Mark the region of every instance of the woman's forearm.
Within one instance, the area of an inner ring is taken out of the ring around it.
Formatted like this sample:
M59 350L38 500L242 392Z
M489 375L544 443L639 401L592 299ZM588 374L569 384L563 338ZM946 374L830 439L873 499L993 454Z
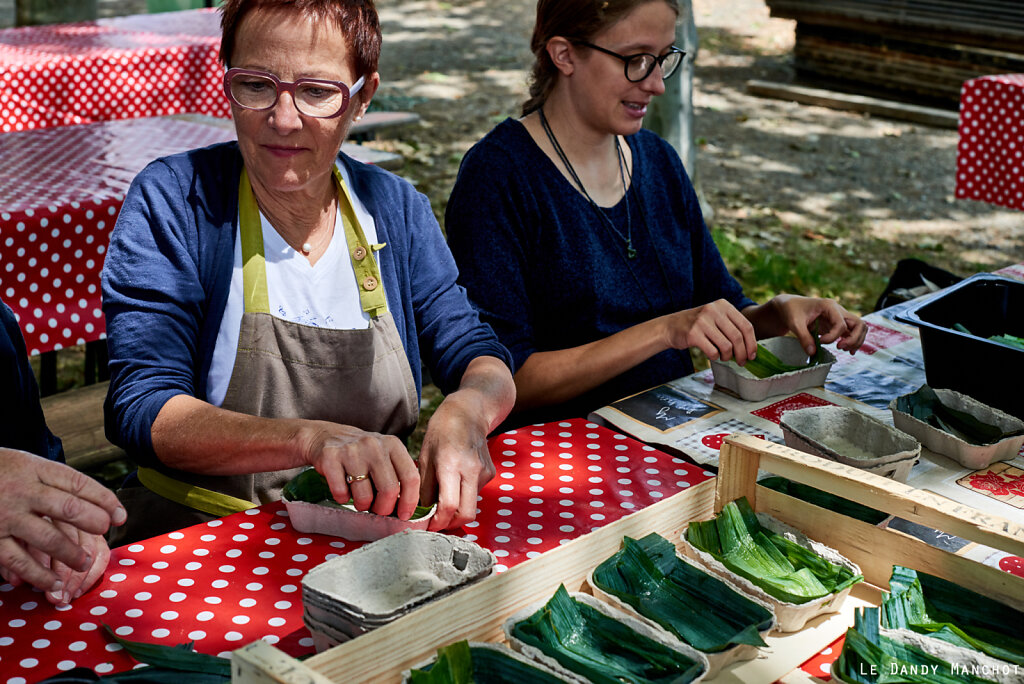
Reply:
M163 464L184 471L210 475L231 475L280 470L309 464L310 446L319 432L317 422L298 419L275 419L256 417L220 408L181 393L164 404L152 426L152 440L155 453Z
M561 350L537 352L531 355L515 374L516 396L515 410L522 410L565 402L595 388L670 347L662 317L638 324L607 337L587 344Z
M448 398L458 397L472 403L487 424L486 433L490 432L500 424L511 411L515 401L516 391L511 372L503 361L495 357L483 356L474 359L468 365L460 382L459 389Z

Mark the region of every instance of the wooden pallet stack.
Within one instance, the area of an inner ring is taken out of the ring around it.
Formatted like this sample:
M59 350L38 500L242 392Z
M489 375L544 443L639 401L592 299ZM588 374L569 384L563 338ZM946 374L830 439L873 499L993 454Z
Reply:
M957 108L962 83L972 78L992 74L1024 72L1024 4L1018 0L799 0L766 0L773 17L796 19L795 68L800 79L834 86L839 84L862 93L893 96L939 107Z

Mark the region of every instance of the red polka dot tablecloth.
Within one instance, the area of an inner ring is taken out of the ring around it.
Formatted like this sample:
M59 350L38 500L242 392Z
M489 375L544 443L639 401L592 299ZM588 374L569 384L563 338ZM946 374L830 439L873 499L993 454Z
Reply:
M1024 74L1013 74L982 77L965 82L961 91L959 130L960 137L957 158L956 197L987 202L1024 211Z
M313 640L302 621L301 580L307 571L324 561L363 545L323 535L297 533L290 526L283 504L275 503L113 550L108 570L98 585L68 608L56 609L35 589L0 584L0 684L26 684L83 665L103 675L130 669L137 663L104 633L106 624L124 639L171 645L194 641L197 652L222 655L262 638L295 657L313 653ZM465 536L496 553L499 572L710 477L711 473L587 421L573 420L521 429L492 438L490 446L498 475L481 492L478 519L463 530Z
M0 134L0 296L15 311L31 355L104 338L105 326L101 309L100 274L111 230L132 178L148 163L158 157L235 138L231 125L170 118L143 118Z
M119 119L190 113L229 117L229 107L221 88L223 68L218 59L220 41L219 12L213 8L84 22L6 29L0 30L0 133Z

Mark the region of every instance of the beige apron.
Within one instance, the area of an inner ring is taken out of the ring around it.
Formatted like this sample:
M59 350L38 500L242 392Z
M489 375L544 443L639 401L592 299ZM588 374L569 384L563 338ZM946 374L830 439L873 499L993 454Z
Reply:
M402 341L385 300L379 270L372 252L384 245L369 245L358 221L347 189L337 169L334 174L349 253L358 281L362 310L370 314L370 328L355 330L331 330L297 324L270 316L260 218L245 170L241 175L239 195L245 302L235 363L222 407L236 412L271 418L307 418L356 426L364 430L406 437L416 425L419 409L417 392ZM205 476L160 466L139 469L139 479L145 486L119 490L118 494L128 509L129 521L110 541L124 544L279 499L282 487L302 468L233 476Z

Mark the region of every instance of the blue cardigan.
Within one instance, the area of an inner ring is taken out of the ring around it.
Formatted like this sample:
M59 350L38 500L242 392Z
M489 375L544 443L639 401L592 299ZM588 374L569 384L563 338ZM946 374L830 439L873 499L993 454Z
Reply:
M507 118L466 154L446 211L446 232L464 284L482 316L512 353L516 369L533 353L576 347L610 335L648 319L724 298L740 309L753 304L727 270L703 220L696 196L677 154L665 141L645 129L626 138L633 155L632 190L617 206L603 209L611 227L539 148L521 123ZM506 426L579 416L628 395L694 372L688 350L669 350L652 358L568 404L514 415ZM638 257L628 260L623 239L629 232Z
M12 310L0 300L0 323L2 327L0 338L0 417L0 446L29 452L56 461L65 461L61 441L47 428L41 406L38 387L29 361L23 336L17 320Z
M232 270L238 211L238 183L243 162L236 141L169 156L152 162L133 181L114 227L102 274L103 302L110 353L111 380L106 405L107 438L126 449L140 463L154 463L150 428L165 401L180 393L205 400L212 353L227 300ZM456 389L469 362L479 356L495 356L510 364L509 354L471 307L462 288L456 284L457 270L426 197L396 175L338 154L350 174L351 188L375 219L378 241L388 244L378 255L389 307L402 340L419 393L421 389L421 357L443 393Z

